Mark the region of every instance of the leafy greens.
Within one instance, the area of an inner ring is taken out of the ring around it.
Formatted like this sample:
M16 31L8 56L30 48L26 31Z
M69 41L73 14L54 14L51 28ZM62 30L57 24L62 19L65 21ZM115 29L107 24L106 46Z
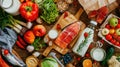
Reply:
M40 16L43 20L49 24L53 23L58 15L58 10L56 5L53 0L44 0L42 4L41 3L41 8L43 11L41 16Z

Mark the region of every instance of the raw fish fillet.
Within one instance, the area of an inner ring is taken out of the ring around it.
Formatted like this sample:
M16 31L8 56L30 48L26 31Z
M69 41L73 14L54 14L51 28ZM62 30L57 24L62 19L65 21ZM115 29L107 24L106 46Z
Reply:
M79 32L80 28L80 22L77 22L73 23L64 29L59 35L55 41L55 45L56 43L59 47L63 48L65 48L69 45L67 44L70 44L72 40L76 37Z

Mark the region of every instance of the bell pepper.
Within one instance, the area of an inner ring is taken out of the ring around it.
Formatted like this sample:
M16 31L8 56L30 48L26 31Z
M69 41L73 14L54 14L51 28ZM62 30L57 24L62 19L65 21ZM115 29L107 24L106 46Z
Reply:
M0 67L10 67L2 58L1 54L0 57Z
M33 21L38 18L38 15L39 9L37 5L37 4L34 3L30 1L28 1L23 3L22 3L20 7L20 12L22 17L24 18L29 22Z

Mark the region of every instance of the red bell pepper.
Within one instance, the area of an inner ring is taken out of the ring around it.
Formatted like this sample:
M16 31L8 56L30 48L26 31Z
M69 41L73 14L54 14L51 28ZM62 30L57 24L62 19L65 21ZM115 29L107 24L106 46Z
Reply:
M0 67L10 67L2 58L0 54Z
M33 21L38 18L38 15L39 9L37 5L37 4L34 3L30 1L28 1L26 2L21 4L20 8L20 12L22 16L23 17L30 22Z

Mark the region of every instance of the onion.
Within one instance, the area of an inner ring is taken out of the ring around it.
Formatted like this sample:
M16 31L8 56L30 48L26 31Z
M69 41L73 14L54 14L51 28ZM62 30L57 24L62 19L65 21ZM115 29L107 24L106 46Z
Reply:
M28 47L26 48L28 52L32 52L34 49L34 47L32 45L28 45L30 46L26 46Z
M41 54L39 52L35 52L32 54L34 57L37 57Z

